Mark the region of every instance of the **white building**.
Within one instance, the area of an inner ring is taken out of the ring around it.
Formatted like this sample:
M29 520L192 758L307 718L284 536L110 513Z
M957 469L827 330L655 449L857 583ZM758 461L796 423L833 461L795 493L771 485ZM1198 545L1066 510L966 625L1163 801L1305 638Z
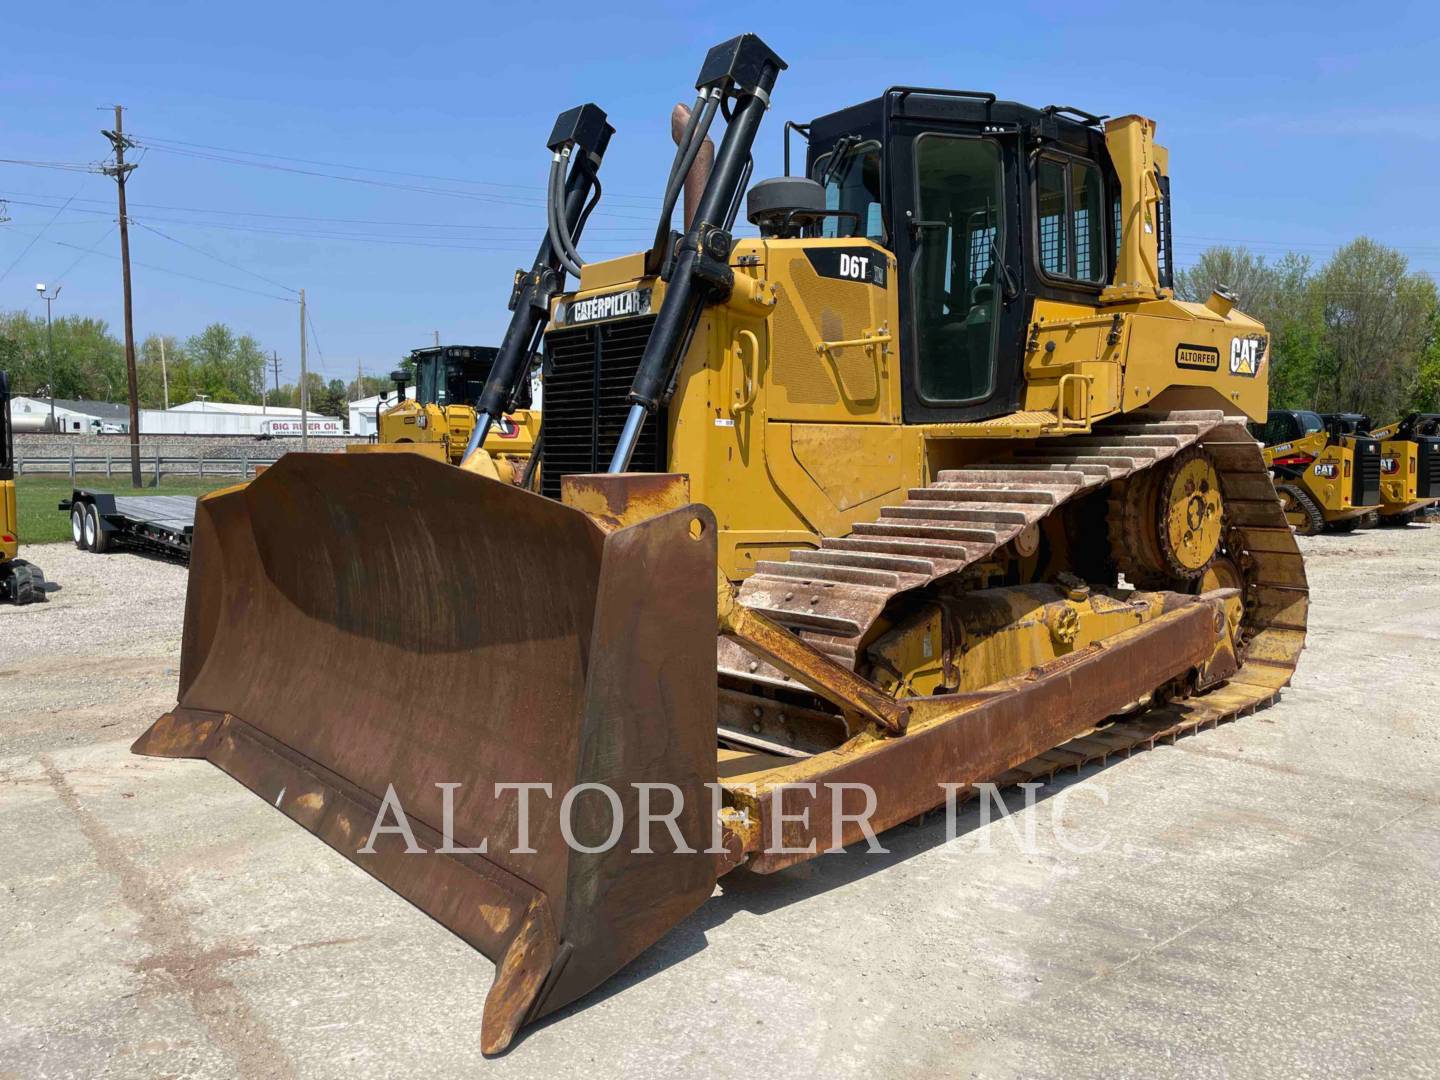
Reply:
M301 431L301 410L297 408L196 400L175 406L167 410L147 409L141 411L140 431L148 435L209 435L222 436L299 435ZM342 435L346 432L340 418L320 415L311 410L308 416L308 430L310 435Z
M54 399L55 431L69 434L124 433L129 431L129 418L128 405L106 402L83 400ZM15 396L11 404L14 427L17 432L50 432L51 400L35 397Z

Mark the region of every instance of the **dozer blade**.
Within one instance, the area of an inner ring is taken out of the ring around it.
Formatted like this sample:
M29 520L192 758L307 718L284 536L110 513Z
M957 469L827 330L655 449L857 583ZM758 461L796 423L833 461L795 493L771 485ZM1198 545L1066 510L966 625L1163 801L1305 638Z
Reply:
M498 967L484 1013L482 1048L503 1051L520 1025L564 1005L602 982L704 901L715 884L709 784L716 780L715 520L704 507L688 506L606 534L581 511L416 455L289 454L249 485L204 498L198 505L183 637L179 702L134 744L135 753L208 759L492 959ZM665 816L674 794L641 784L674 784L683 803L676 822L683 844L662 824L644 831L652 853L641 853L640 806ZM615 816L608 794L594 787L563 798L583 784L604 785L621 801L621 833L607 848ZM496 784L549 784L528 794L528 821L518 791L496 792ZM450 849L444 851L447 798L451 803Z

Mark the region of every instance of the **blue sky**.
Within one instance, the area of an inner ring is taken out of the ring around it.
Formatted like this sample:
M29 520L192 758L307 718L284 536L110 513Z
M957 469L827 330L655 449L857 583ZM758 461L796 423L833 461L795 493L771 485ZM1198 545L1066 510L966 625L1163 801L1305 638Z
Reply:
M137 336L157 331L186 336L219 319L277 349L291 378L298 362L297 313L286 289L306 288L326 377L382 372L438 329L447 342L496 343L503 328L511 272L531 257L543 224L544 139L560 109L594 99L618 128L602 174L607 196L581 247L588 258L644 247L669 159L668 108L686 99L707 47L740 31L758 31L788 63L760 140L756 176L780 173L780 126L874 96L893 82L990 90L1032 104L1067 103L1100 113L1152 115L1171 154L1177 252L1182 265L1211 242L1241 242L1272 256L1292 247L1318 257L1361 232L1403 249L1415 268L1440 275L1440 138L1440 7L1431 3L1110 5L850 4L752 6L745 22L698 5L602 4L566 9L510 4L11 4L0 59L0 158L87 163L106 157L107 104L125 104L127 131L148 148L130 182ZM102 176L0 164L0 189L12 220L0 228L0 308L40 310L33 284L64 278L57 313L95 314L121 327L113 183ZM359 183L214 160L215 156L380 181ZM360 166L361 172L284 158Z

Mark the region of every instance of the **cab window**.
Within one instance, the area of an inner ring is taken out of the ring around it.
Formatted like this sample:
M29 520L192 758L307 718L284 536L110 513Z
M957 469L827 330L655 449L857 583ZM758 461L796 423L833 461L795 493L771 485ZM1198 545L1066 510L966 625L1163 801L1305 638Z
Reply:
M998 146L987 140L925 133L915 141L915 159L918 190L917 252L913 280L913 307L918 350L918 388L920 397L929 403L956 404L985 399L993 392L996 342L1001 290L996 281L998 252L1004 251L1003 176Z
M824 218L820 234L825 237L865 237L881 244L885 244L885 233L881 208L881 163L879 142L871 141L852 145L842 150L840 162L832 169L833 151L817 158L812 171L813 178L823 182L826 208L854 213Z
M419 359L416 366L416 400L422 404L435 403L440 400L443 392L440 386L439 372L440 364L439 357L428 356Z
M1037 159L1035 187L1038 256L1041 270L1049 277L1101 284L1108 280L1106 269L1106 248L1103 232L1105 218L1103 184L1099 170L1089 163L1073 159L1043 155Z

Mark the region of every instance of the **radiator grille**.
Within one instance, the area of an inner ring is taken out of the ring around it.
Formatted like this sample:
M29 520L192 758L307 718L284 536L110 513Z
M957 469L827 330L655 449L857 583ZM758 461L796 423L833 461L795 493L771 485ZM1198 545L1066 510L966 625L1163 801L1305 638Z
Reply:
M1363 437L1354 438L1355 460L1352 495L1352 506L1371 506L1380 504L1380 488L1381 462L1380 445L1377 440Z
M655 320L654 315L590 325L552 330L546 334L542 415L544 450L542 465L542 494L559 499L562 476L602 472L607 468L629 409L627 396ZM632 472L666 471L664 414L648 417L632 459Z

